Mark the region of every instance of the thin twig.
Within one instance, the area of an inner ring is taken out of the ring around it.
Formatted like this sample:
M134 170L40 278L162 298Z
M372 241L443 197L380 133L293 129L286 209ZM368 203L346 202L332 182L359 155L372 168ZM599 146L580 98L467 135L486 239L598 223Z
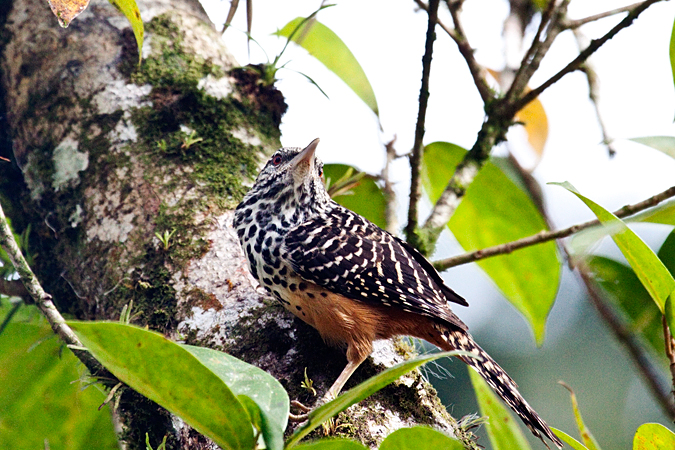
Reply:
M437 15L439 4L439 0L430 0L428 10L428 25L425 46L425 51L422 61L423 65L421 89L420 90L418 115L415 132L415 137L412 155L410 159L411 171L411 185L409 198L408 219L406 230L408 241L415 245L417 241L416 236L418 221L418 207L421 196L421 185L420 176L422 160L423 146L423 139L425 131L425 123L429 92L429 80L433 49L433 43L435 39L435 27L437 20Z
M616 152L613 146L613 139L610 134L600 110L600 91L596 72L590 59L590 57L580 68L586 75L589 91L589 97L594 107L603 138L603 144L607 147L608 153L610 157L614 156ZM588 46L588 39L577 29L572 29L580 51L584 48Z
M396 211L396 194L390 179L390 170L391 164L397 157L394 145L396 140L396 135L390 142L385 144L386 154L386 162L381 174L381 178L384 184L383 189L383 193L385 197L385 222L387 231L393 234L398 234L398 223Z
M566 237L590 227L600 225L599 220L593 220L555 231L543 231L531 236L504 244L499 245L436 261L433 264L437 270L442 271L455 266L503 254L507 254L519 249L549 241ZM675 196L675 186L645 200L631 205L627 205L613 213L620 218L629 216L654 206L667 199Z
M469 43L465 33L459 15L459 11L463 2L445 0L450 11L454 26L454 32L447 30L445 26L441 24L441 26L450 36L455 42L461 55L463 56L472 76L475 85L484 103L486 103L495 96L493 91L489 86L486 80L487 72L485 68L478 64L474 56L474 50Z
M618 24L602 37L591 41L590 45L583 51L571 62L557 73L536 88L531 90L520 99L514 103L513 111L517 111L521 109L541 94L546 89L561 79L563 76L576 70L596 51L609 40L615 36L618 32L627 27L645 10L654 3L664 0L647 0L636 5L635 8L628 11L628 15Z
M472 76L475 85L484 103L495 97L493 91L488 84L486 79L487 75L486 69L475 60L474 53L474 49L470 46L459 21L453 16L453 21L455 21L455 29L450 28L437 18L437 25L447 33L453 40L456 44L460 53L463 57ZM414 0L417 5L423 10L428 12L428 6L422 0ZM450 7L450 2L447 0L448 6ZM451 11L454 9L450 8Z
M50 295L45 292L23 256L10 229L0 204L0 245L7 254L26 289L40 310L47 319L54 332L68 345L82 347L82 344L56 308ZM87 351L72 351L88 369L92 373L96 373L102 369L99 363Z
M662 319L664 333L665 347L665 352L667 357L669 361L669 367L671 375L672 387L671 394L675 393L675 342L669 328L667 320L665 314Z
M542 13L540 23L531 45L524 56L508 91L505 96L506 99L511 99L516 97L519 93L517 86L522 85L523 90L532 75L527 76L525 72L534 56L539 52L542 44L541 37L552 16L556 6L556 0L550 0L550 1L547 7Z
M664 388L659 371L652 363L638 339L623 322L621 318L617 315L607 303L600 292L596 284L590 277L588 273L588 268L584 266L578 266L579 273L585 284L592 303L598 311L604 321L611 329L614 333L616 337L626 348L629 354L658 402L664 411L671 419L675 419L675 409L670 392Z
M573 30L585 24L618 14L625 12L628 12L640 5L640 4L644 2L638 2L631 5L626 6L607 11L597 14L589 16L585 18L574 20L567 20L562 22L563 27L566 29L571 29Z

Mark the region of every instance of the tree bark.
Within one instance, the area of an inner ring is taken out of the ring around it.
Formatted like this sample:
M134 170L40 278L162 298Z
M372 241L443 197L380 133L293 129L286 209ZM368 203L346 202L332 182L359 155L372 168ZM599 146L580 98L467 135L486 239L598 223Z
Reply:
M142 64L139 68L135 39L126 19L106 1L95 1L66 29L61 29L44 0L14 0L9 11L0 11L3 99L12 151L2 150L11 163L0 162L0 200L16 231L32 225L31 248L35 271L62 311L84 320L117 320L123 307L133 301L134 323L155 329L176 340L221 349L266 370L280 380L292 398L311 404L316 399L300 386L305 369L320 394L326 391L346 363L343 351L325 347L318 334L261 293L249 274L232 225L232 211L256 175L260 163L279 146L279 123L287 105L276 88L262 84L254 71L237 67L198 2L191 0L158 0L138 2L146 28ZM422 422L454 433L456 425L435 396L435 391L418 373L414 373L342 414L337 420L339 433L373 446L396 428ZM127 449L145 448L146 431L154 448L168 434L168 448L202 449L213 445L154 404L125 389L118 410ZM402 359L405 346L384 341L347 387Z

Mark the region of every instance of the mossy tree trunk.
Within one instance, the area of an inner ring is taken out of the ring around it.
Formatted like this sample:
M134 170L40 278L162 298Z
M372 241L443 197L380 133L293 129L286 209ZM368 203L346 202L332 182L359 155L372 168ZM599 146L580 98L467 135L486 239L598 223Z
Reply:
M329 386L345 364L343 351L327 349L316 333L258 292L247 270L231 223L232 211L252 181L262 160L279 146L279 123L286 106L280 92L260 84L254 73L238 68L196 0L139 0L146 30L142 64L139 69L135 39L125 18L106 1L96 1L66 29L60 29L45 0L13 0L2 10L2 87L9 146L2 150L11 163L0 162L0 200L17 231L32 226L31 243L35 271L62 311L81 319L117 319L123 306L133 301L134 323L146 325L174 339L221 349L259 366L280 379L292 397L311 405L315 398L300 386L305 368L321 393ZM398 426L424 423L451 430L453 423L427 383L416 373L340 416L338 432L373 445ZM118 410L128 448L145 448L145 432L150 433L153 448L168 433L170 448L203 448L207 440L127 389ZM359 370L351 385L399 358L391 344L381 344L376 357Z

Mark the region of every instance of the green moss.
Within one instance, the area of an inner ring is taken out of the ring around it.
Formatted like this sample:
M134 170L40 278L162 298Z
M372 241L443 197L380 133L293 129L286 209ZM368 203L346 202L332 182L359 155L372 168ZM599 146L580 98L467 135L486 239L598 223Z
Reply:
M199 80L209 74L218 78L225 75L222 69L213 63L198 56L186 53L182 49L183 34L179 28L173 21L170 14L163 14L152 19L146 26L146 31L154 36L151 44L154 53L144 60L139 70L132 74L132 81L138 84L151 84L155 87L167 87L181 90L196 87Z

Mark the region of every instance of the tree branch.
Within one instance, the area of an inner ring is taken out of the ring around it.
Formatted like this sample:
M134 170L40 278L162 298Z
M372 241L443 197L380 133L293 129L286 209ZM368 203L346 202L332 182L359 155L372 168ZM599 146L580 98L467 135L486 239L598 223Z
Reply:
M589 90L589 97L595 109L596 115L603 137L603 144L606 145L610 157L614 156L616 152L613 146L613 139L610 134L600 110L600 91L597 79L597 74L589 58L579 69L584 72L586 76ZM587 46L587 38L577 29L572 29L580 51Z
M69 326L65 324L65 320L57 310L50 295L45 292L23 256L10 229L0 204L0 245L7 254L27 291L33 299L40 310L47 319L54 332L68 345L76 347L84 347ZM88 369L92 373L96 373L103 369L101 365L86 351L72 349L73 352Z
M502 254L507 254L519 249L549 241L566 237L590 227L600 225L599 220L593 220L555 231L543 231L531 236L511 242L436 261L433 264L437 270L442 271L455 266L475 261ZM621 218L633 215L639 212L654 206L671 197L675 197L675 186L645 200L631 205L627 205L614 212L617 217Z
M550 46L550 42L544 49L545 42L554 37L547 33L547 39L541 42L541 37L548 25L550 34L553 29L553 24L556 11L566 7L570 0L565 0L559 7L556 0L550 0L548 6L542 13L540 23L531 45L523 58L519 68L516 73L510 87L505 95L505 101L509 103L511 102L522 93L531 77L538 67L541 60Z
M558 81L565 75L578 69L586 60L591 55L621 30L627 27L645 10L653 4L663 0L647 0L636 5L621 22L614 27L601 38L591 41L590 45L565 67L539 86L526 94L513 104L514 111L518 111L533 100L549 87Z
M441 27L453 40L456 44L460 53L466 62L477 89L484 103L488 102L490 99L494 98L494 93L487 83L486 78L487 70L477 62L474 56L474 50L469 44L458 17L457 10L461 7L461 3L457 2L451 2L451 0L445 0L452 14L455 29L450 28L441 21L437 19L437 25ZM423 10L428 12L428 7L422 0L414 0L417 5Z
M429 80L433 49L433 43L435 39L435 27L437 20L437 15L439 4L439 0L431 0L428 9L428 14L429 18L425 46L425 53L422 60L423 65L422 78L419 100L419 106L417 122L415 132L415 137L412 154L410 158L411 172L411 184L409 200L408 217L408 222L405 229L408 240L412 245L417 246L419 240L416 236L418 221L418 206L421 195L421 186L420 177L423 148L423 138L425 131L425 122L429 93Z
M644 2L638 2L633 4L611 10L601 13L593 15L587 17L582 19L572 20L567 20L562 23L564 28L573 30L585 24L618 14L625 12L629 12Z
M675 406L673 403L670 392L664 388L658 369L653 365L638 339L623 322L607 303L600 292L596 284L591 278L587 272L588 268L583 265L578 266L579 273L585 284L592 303L605 322L611 329L614 333L616 337L626 348L629 354L658 402L664 411L671 419L675 419Z

